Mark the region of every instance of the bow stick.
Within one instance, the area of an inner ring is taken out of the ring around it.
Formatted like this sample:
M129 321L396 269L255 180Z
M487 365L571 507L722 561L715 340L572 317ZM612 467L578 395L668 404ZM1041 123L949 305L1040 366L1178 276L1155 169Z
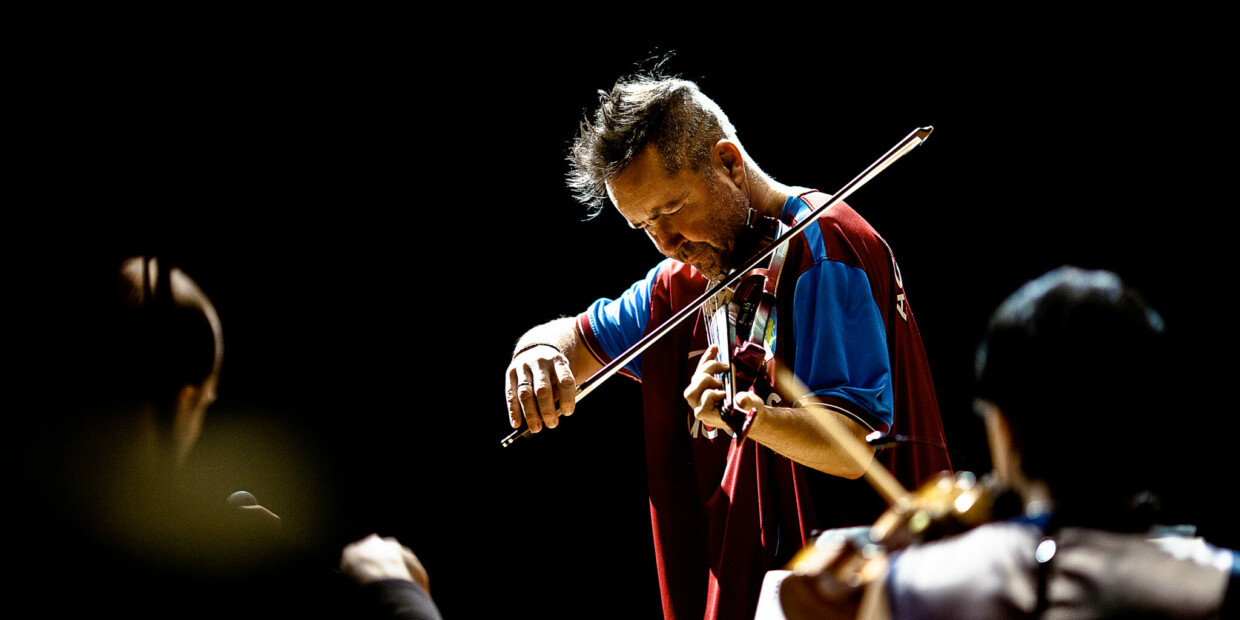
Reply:
M726 288L731 288L746 274L759 266L779 247L785 244L810 225L825 211L845 199L901 157L923 142L934 129L930 125L914 130L873 163L834 194L831 199L794 226L740 267L732 269L728 275L711 287L691 304L687 305L624 352L576 387L576 400L583 398L652 345L695 313L709 300ZM532 432L526 426L514 431L500 443L502 447L507 447L520 438L532 436Z

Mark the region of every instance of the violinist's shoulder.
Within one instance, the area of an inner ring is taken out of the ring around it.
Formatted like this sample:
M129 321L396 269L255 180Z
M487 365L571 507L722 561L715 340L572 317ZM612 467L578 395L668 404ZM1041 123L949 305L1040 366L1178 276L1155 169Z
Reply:
M1004 563L1014 560L1033 559L1033 550L1040 537L1040 529L1034 525L1015 522L996 522L983 525L958 535L936 541L911 546L894 555L903 570L927 570L933 567L940 567L945 572L969 573L981 570L978 566L983 564Z
M941 540L910 547L892 555L886 586L895 617L899 617L898 610L917 608L943 610L947 617L960 617L966 610L969 617L1006 617L1004 612L1013 609L1030 609L1036 593L1028 576L1040 535L1040 529L1034 525L1011 522L999 522L980 526L962 534Z
M954 537L910 547L892 555L885 585L893 617L901 617L901 610L933 610L938 618L982 618L1009 617L1014 609L1028 614L1037 608L1039 566L1052 567L1052 575L1071 575L1072 589L1060 589L1054 604L1086 609L1101 617L1130 617L1139 613L1155 617L1212 617L1222 607L1236 560L1234 551L1215 548L1193 539L1152 539L1148 536L1066 526L1048 538L1036 524L1001 522L984 525Z

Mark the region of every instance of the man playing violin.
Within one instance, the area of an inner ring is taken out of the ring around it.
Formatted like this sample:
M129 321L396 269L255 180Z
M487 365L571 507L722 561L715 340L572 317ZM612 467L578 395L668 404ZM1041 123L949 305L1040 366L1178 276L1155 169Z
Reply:
M815 526L869 523L882 506L822 488L860 477L864 469L840 454L816 421L825 415L838 419L859 439L875 431L900 432L942 443L942 430L926 358L896 262L885 242L859 215L840 202L789 243L774 274L774 307L760 342L770 353L767 364L792 370L814 392L821 404L790 403L765 380L735 395L735 407L751 414L744 442L720 412L727 393L718 375L728 369L707 340L702 319L677 326L619 372L642 382L651 511L664 612L667 617L752 617L764 571L781 565ZM690 81L640 75L617 83L601 100L592 120L583 123L570 155L569 186L595 213L610 201L634 230L642 230L667 258L616 299L600 299L576 318L562 318L534 328L520 338L505 377L510 424L537 432L558 426L560 416L574 413L576 387L745 260L762 244L753 238L752 224L762 218L793 224L826 196L779 183L762 171L745 150L724 112ZM909 485L949 466L945 448L918 447L887 460Z

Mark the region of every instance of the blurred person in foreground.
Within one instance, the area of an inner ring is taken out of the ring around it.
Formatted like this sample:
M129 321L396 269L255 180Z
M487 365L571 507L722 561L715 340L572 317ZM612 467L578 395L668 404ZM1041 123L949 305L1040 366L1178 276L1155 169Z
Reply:
M190 276L156 257L134 257L115 265L77 264L47 271L60 273L38 280L46 294L26 297L36 312L22 319L22 327L33 335L21 345L33 370L18 405L29 442L23 461L23 481L30 484L18 551L28 568L19 578L26 600L45 601L60 613L124 610L128 617L296 616L338 611L356 615L372 607L369 597L413 598L400 583L365 589L361 599L349 596L325 559L283 537L279 518L244 491L225 498L184 471L219 385L223 357L223 328L214 304ZM358 563L367 560L377 544L352 553ZM340 571L360 584L362 571Z
M1166 380L1171 369L1161 317L1113 273L1062 267L1026 284L997 308L977 354L977 410L985 422L995 478L1017 509L1014 518L988 523L951 537L910 546L875 560L872 574L881 575L860 589L832 569L789 577L782 590L784 612L793 620L810 617L919 618L1091 618L1116 617L1201 618L1234 617L1237 613L1238 554L1186 535L1170 535L1154 525L1157 514L1156 481L1172 465L1156 457L1169 438L1165 425L1147 423L1171 409Z
M60 611L122 609L133 615L207 615L220 606L246 607L288 566L280 544L280 519L244 492L230 498L210 493L184 467L201 433L209 406L216 400L223 358L223 330L215 305L190 276L157 257L133 257L117 263L77 259L39 269L41 293L25 299L37 311L22 322L30 334L31 379L20 387L32 396L20 405L31 442L24 462L34 498L23 546L34 568L26 595L52 598Z

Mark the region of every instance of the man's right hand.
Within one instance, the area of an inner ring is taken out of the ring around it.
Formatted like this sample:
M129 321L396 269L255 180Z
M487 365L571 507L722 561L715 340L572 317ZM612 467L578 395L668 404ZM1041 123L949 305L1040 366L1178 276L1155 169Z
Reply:
M553 428L557 426L559 415L570 415L574 412L577 384L569 359L555 346L546 343L518 348L519 352L509 365L506 374L506 394L510 424L514 428L519 428L523 419L531 432L537 433L544 427Z

